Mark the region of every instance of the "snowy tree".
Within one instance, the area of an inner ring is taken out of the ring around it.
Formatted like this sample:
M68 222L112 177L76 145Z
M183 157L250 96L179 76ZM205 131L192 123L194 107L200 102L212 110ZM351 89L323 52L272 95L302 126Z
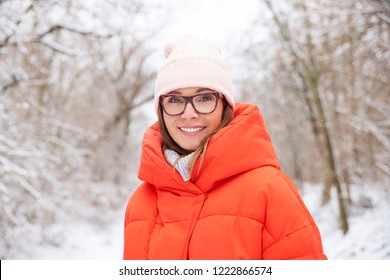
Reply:
M0 208L1 238L0 245L1 258L6 258L32 240L57 244L61 242L61 230L53 231L44 230L67 219L77 218L104 220L104 212L96 209L114 209L122 205L129 192L128 185L129 151L129 128L132 117L132 110L151 99L150 82L154 72L148 68L148 41L152 38L158 19L146 26L144 20L148 20L142 1L61 1L57 0L41 1L0 1ZM135 32L142 26L144 32Z

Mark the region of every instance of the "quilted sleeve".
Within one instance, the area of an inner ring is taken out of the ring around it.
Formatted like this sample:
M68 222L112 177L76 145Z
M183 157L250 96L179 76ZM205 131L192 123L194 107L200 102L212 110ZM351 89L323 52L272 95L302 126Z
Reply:
M328 259L323 251L322 241L319 230L314 220L309 212L297 190L289 178L280 171L273 168L268 177L267 187L267 205L265 221L263 232L262 249L262 259L303 259L307 260L312 259Z

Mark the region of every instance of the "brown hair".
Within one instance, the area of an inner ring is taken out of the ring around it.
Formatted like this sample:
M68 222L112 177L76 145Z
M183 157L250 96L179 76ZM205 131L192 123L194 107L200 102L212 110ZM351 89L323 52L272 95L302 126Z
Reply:
M229 105L223 97L223 106L224 106L221 118L221 122L217 128L212 132L201 140L199 147L194 151L186 150L177 144L170 135L166 127L163 116L163 111L161 105L159 106L158 111L159 127L162 137L162 146L163 150L170 149L175 151L180 154L180 157L176 160L175 164L182 157L194 152L189 161L187 167L191 175L196 161L202 155L201 162L199 168L201 167L203 161L204 153L206 150L209 141L211 137L215 134L222 128L226 126L233 120L234 116L233 110Z

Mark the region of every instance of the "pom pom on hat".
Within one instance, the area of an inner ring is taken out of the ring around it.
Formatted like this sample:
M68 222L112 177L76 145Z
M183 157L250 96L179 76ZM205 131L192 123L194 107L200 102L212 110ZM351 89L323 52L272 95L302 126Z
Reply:
M164 52L166 59L158 73L155 86L155 109L157 113L159 102L159 96L181 88L193 87L208 88L216 91L224 95L229 105L234 110L235 104L232 89L232 82L226 66L223 60L219 47L213 43L200 40L188 35L181 40L173 43L168 43L165 45Z

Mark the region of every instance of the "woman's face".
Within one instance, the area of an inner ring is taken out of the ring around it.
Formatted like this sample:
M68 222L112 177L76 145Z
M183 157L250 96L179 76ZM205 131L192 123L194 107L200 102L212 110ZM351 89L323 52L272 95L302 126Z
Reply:
M163 110L163 115L165 124L170 135L177 144L186 150L193 151L199 147L202 139L203 138L211 133L220 125L223 111L223 102L221 98L218 98L216 109L212 113L206 114L200 114L196 112L190 102L187 103L184 112L177 116L170 116ZM212 90L194 87L184 88L173 91L169 95L186 97L206 93L213 92Z

